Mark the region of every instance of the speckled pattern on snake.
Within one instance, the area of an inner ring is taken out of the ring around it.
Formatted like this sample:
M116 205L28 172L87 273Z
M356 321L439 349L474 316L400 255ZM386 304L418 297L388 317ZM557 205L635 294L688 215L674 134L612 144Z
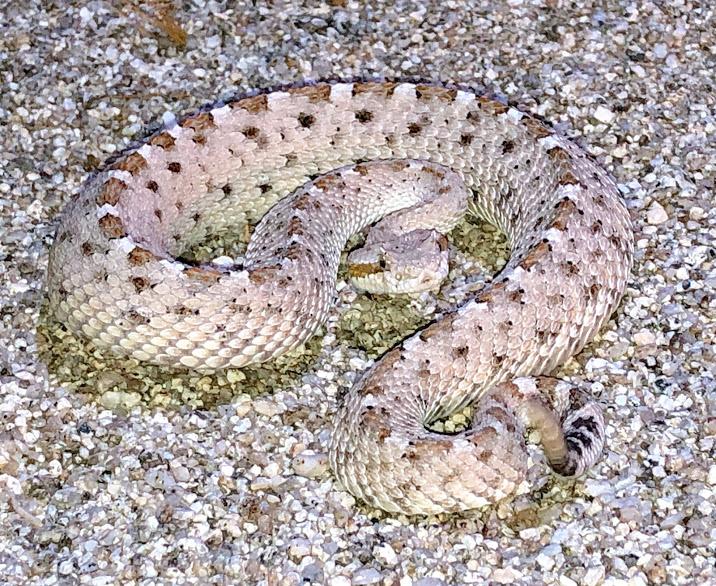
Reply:
M325 320L332 301L341 249L351 233L395 213L410 218L413 209L465 189L468 210L495 224L507 235L512 253L505 267L483 290L390 350L360 378L339 407L331 434L328 459L337 478L354 495L389 512L423 514L470 509L500 500L512 493L526 475L525 429L537 428L548 463L561 475L579 475L598 458L604 444L604 423L598 404L563 382L544 376L580 350L609 318L622 296L632 262L633 238L628 213L611 179L578 148L537 119L504 104L465 91L433 85L379 82L311 85L235 100L195 114L159 131L88 181L63 214L50 258L48 289L51 309L61 322L109 351L157 364L211 370L266 361L305 342ZM193 242L263 218L254 235L244 265L189 265L176 258ZM472 427L453 436L430 431L431 422L475 402ZM435 228L444 232L455 222L437 218ZM409 226L430 233L431 225L417 220Z

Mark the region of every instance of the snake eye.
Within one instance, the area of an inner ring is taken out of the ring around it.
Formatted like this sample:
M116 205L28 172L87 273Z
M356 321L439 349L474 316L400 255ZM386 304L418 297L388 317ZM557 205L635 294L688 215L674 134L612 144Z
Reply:
M387 263L384 257L381 257L379 261L379 267L384 270L387 268Z

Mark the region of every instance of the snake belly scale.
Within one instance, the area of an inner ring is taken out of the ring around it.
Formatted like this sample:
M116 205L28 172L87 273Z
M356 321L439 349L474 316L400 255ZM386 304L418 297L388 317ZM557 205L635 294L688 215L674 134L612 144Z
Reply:
M190 116L158 132L90 179L64 210L50 257L47 289L52 313L70 329L112 352L157 364L211 370L266 361L303 343L325 319L332 300L340 249L351 231L420 203L446 174L456 176L458 184L441 191L466 191L468 209L498 226L508 237L512 253L505 267L485 289L389 351L360 378L338 409L330 440L329 459L335 475L352 494L387 511L420 514L471 509L507 497L524 478L527 462L523 439L525 428L538 428L548 462L562 475L580 474L599 457L604 441L604 422L597 404L562 381L543 376L580 350L609 318L622 296L632 263L633 237L628 213L611 178L578 148L532 116L470 92L433 85L379 82L310 85L231 101ZM250 245L245 266L188 265L177 258L189 244L248 222L255 223L265 216L266 232ZM450 437L429 431L429 423L471 403L477 404L471 428ZM380 193L397 183L423 185L381 198ZM365 185L374 181L382 187L372 193ZM402 180L391 180L391 168Z

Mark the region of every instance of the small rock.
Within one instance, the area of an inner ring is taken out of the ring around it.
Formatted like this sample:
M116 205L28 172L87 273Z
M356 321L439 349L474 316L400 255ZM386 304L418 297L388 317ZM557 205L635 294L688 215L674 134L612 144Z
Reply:
M292 467L295 473L301 476L309 478L314 478L322 476L328 470L328 458L326 453L312 453L309 449L295 457L292 461Z
M550 571L555 565L555 557L563 550L560 546L555 544L551 544L542 549L542 551L537 555L536 559L537 563L545 570Z
M660 528L663 530L670 530L679 525L683 522L684 518L684 514L680 512L677 512L666 517L660 524Z
M596 109L593 115L595 119L602 123L609 124L614 120L615 114L611 111L603 106L599 105Z
M268 489L272 488L273 484L271 479L263 476L258 477L250 483L250 489L254 491L268 490Z
M605 359L594 357L596 358L591 358L588 362L586 366L587 370L596 370L601 369L606 367L608 363Z
M111 410L116 410L120 408L130 409L141 402L141 397L138 393L118 391L111 391L111 390L102 394L98 402L104 407Z
M209 48L215 48L220 46L221 44L221 37L217 35L215 35L206 39L206 46Z
M624 522L632 522L637 523L641 522L643 517L640 511L637 507L630 506L619 509L619 515L620 519Z
M393 548L388 544L383 544L385 545L378 546L374 548L373 553L376 559L384 565L388 566L392 566L396 564L398 560L397 555Z
M716 465L711 465L709 469L708 476L708 482L711 486L716 485Z
M297 538L292 541L288 551L289 555L294 561L298 561L311 553L311 543L306 539L301 538Z
M611 154L615 157L620 159L625 157L626 156L628 151L627 150L626 146L622 144L612 150Z
M74 570L74 564L73 560L64 560L59 564L58 568L60 575L67 575L71 574Z
M653 584L662 584L666 582L667 574L665 567L655 566L649 569L647 573L649 578Z
M232 268L235 263L234 259L228 256L220 256L213 259L211 263L217 266L227 268Z
M226 371L226 375L228 382L233 384L244 381L246 379L246 375L243 371L236 369L230 369ZM248 412L249 406L248 401L241 406L246 412Z
M523 574L511 568L502 568L500 569L496 569L492 574L492 579L496 582L502 584L510 584L521 579Z
M323 570L322 566L315 562L309 564L304 567L301 573L302 578L304 583L308 582L313 583L323 583Z
M540 534L540 529L536 528L529 528L520 530L519 535L522 540L535 540L539 538Z
M666 57L667 53L667 48L665 44L661 43L654 45L653 53L655 58L659 59L663 59Z
M689 219L697 221L702 219L705 217L705 213L704 209L700 207L695 206L689 209Z
M178 482L186 482L190 480L190 472L186 467L182 466L178 466L174 468L173 467L172 472L174 479Z
M352 580L352 585L356 586L379 583L382 579L382 575L374 568L366 568L364 567L353 573Z
M549 571L555 566L555 560L541 553L535 558L537 562L544 570Z
M658 225L663 223L668 220L668 215L665 209L658 202L654 201L647 212L647 222L652 225Z
M638 346L642 346L653 345L656 340L655 335L651 332L646 330L642 330L642 331L635 333L633 337L635 342Z
M254 401L253 404L254 411L259 414L264 416L271 417L279 413L280 410L275 402L266 400L259 399Z
M84 7L82 7L79 12L80 19L81 19L83 23L87 23L89 21L93 18L93 14L88 8Z
M582 584L585 586L598 586L603 583L605 576L605 568L600 565L588 568L582 580Z
M447 584L442 580L437 578L431 577L424 577L413 583L413 586L444 586Z

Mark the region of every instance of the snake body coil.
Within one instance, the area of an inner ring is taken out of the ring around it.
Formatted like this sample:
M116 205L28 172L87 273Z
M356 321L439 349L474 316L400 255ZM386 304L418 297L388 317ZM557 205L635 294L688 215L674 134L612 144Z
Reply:
M325 319L331 302L340 252L349 234L390 214L409 215L438 192L468 194L468 209L498 226L507 236L513 252L505 268L488 287L456 310L403 341L379 360L351 390L337 414L330 446L330 462L338 478L353 494L389 511L428 513L469 509L506 497L524 477L526 462L522 437L525 426L539 428L547 460L561 474L579 474L598 457L604 440L604 424L597 406L564 383L543 376L582 348L610 316L621 298L631 265L633 240L628 214L611 179L577 147L534 118L502 104L458 89L400 83L317 84L241 99L195 114L156 134L90 180L65 211L51 252L48 285L51 309L68 327L115 353L158 364L204 369L238 367L270 359L303 343ZM243 266L188 265L176 259L190 243L262 218L280 200L258 227ZM472 428L452 437L428 431L430 422L479 399ZM454 219L450 213L426 227L445 231Z

